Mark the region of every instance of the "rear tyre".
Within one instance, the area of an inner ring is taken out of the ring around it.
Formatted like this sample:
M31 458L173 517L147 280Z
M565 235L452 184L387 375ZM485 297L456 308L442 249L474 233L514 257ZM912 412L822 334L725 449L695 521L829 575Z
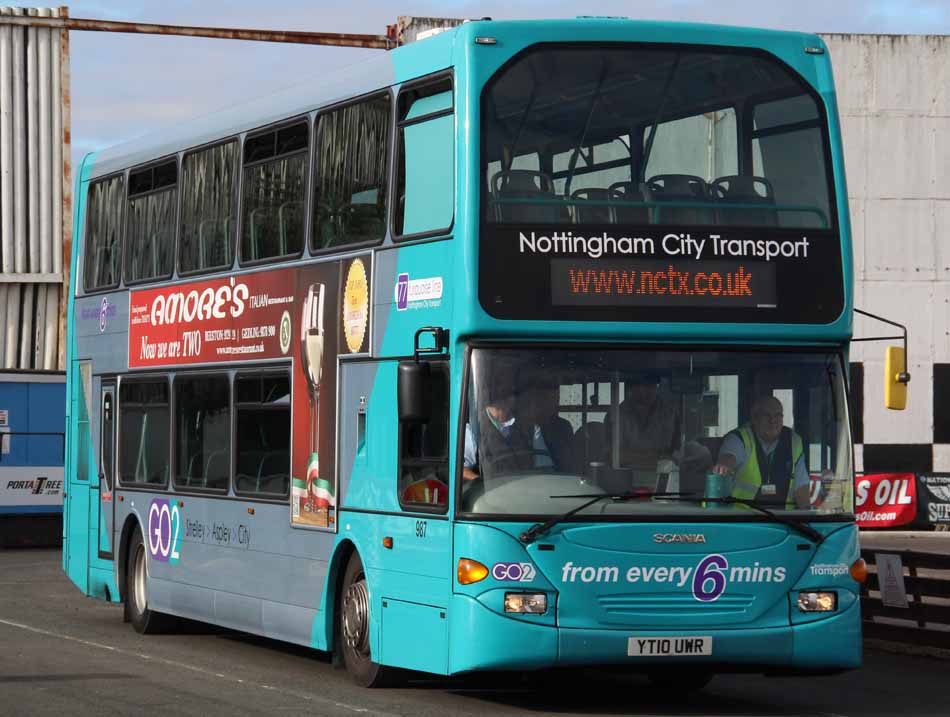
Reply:
M351 681L362 687L383 687L392 683L395 672L392 668L383 666L373 661L369 645L371 625L369 594L365 573L359 555L354 552L350 557L344 572L341 591L336 614L336 635L337 651L341 656L343 665Z
M139 634L156 634L167 629L171 621L168 616L149 609L148 590L147 555L141 532L136 529L130 542L126 572L126 585L125 616Z
M667 670L648 673L648 678L654 687L674 692L692 692L699 691L706 687L714 677L713 673L700 670Z

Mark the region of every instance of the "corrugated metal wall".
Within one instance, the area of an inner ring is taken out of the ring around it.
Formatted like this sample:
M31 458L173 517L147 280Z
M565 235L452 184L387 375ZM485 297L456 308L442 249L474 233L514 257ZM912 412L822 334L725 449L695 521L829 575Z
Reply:
M68 85L68 41L65 31L5 24L0 17L0 368L33 369L62 369L60 353L64 276L64 234L68 236L69 229L64 227L63 196L68 187ZM0 16L57 16L62 11L46 9L0 8Z

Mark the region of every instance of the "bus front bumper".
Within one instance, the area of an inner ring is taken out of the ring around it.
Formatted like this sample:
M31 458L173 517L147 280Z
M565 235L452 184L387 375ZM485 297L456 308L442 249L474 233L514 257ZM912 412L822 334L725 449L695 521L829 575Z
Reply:
M581 629L557 627L510 618L489 609L471 597L455 594L450 612L451 628L449 670L451 674L476 670L536 669L574 665L624 665L635 671L675 665L707 666L711 672L752 671L767 673L834 672L861 667L862 660L860 606L856 603L840 613L817 621L780 627L723 629L692 628L683 631L632 629ZM628 656L628 639L633 638L674 638L700 636L712 638L712 654L705 656Z

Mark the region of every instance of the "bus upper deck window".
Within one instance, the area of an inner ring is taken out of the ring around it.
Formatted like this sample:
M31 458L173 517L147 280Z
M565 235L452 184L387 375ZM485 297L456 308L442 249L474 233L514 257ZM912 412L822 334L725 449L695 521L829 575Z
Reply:
M125 281L130 282L170 277L173 269L175 238L175 216L177 209L177 159L130 172L128 196L128 228L126 238L125 267Z
M399 114L396 205L394 226L395 234L404 237L448 232L452 224L454 214L455 126L451 80L446 78L420 87L403 90L398 100Z
M244 145L244 170L241 249L241 260L245 262L297 255L303 250L305 223L305 207L309 132L307 121L303 121L247 138Z
M123 233L125 210L125 179L123 175L117 175L91 184L88 195L86 226L86 246L84 256L84 283L86 291L115 287L119 283L120 271L121 241Z
M178 256L178 268L181 273L230 267L233 261L236 230L236 191L238 152L238 142L231 141L188 154L183 158L181 187L182 199Z
M390 95L386 93L322 113L318 116L316 128L316 147L314 176L312 250L317 252L345 245L379 241L385 236L386 216L388 142L391 111Z

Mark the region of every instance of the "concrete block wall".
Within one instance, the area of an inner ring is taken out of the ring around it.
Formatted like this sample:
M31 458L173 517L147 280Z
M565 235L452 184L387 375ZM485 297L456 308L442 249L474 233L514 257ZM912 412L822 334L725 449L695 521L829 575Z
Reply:
M950 441L944 423L950 416L950 405L945 406L940 396L950 394L950 386L944 386L939 364L950 364L950 36L907 36L823 34L831 53L841 118L853 236L857 307L902 322L908 326L911 381L906 412L887 411L883 406L883 343L854 343L850 360L864 364L863 443L857 450L857 469L871 471L892 469L950 471ZM887 326L862 318L855 322L855 337L893 333Z

